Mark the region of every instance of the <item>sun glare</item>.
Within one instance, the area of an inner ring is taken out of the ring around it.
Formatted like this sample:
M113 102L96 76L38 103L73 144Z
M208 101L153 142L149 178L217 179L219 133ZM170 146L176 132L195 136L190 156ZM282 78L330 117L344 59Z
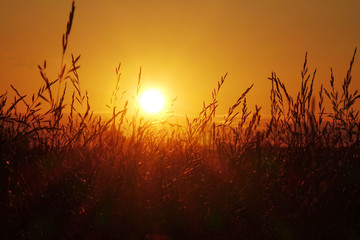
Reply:
M162 109L164 106L164 98L162 94L157 90L155 89L151 89L142 94L141 98L140 99L140 105L142 108L144 110L149 113L153 113L151 114L157 113L162 110Z

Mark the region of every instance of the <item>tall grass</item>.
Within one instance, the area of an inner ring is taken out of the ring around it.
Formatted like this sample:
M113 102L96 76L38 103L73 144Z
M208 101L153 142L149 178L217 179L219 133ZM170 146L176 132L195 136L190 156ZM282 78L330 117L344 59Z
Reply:
M330 87L321 85L318 102L314 101L316 70L309 74L307 55L302 69L300 91L294 98L289 94L284 83L273 72L269 78L272 87L270 91L271 117L264 129L260 127L261 107L255 106L254 110L249 110L246 99L253 86L248 87L228 111L222 122L214 121L218 103L217 96L226 80L225 74L213 90L211 103L204 103L198 117L191 119L183 126L173 124L165 118L152 121L144 119L139 112L139 106L135 104L134 115L128 114L129 101L122 98L120 64L116 69L116 82L108 107L113 113L108 120L92 113L88 94L80 88L79 64L80 56L68 55L67 50L75 9L73 2L63 40L60 72L53 80L47 76L47 61L38 67L44 83L37 92L28 97L11 85L16 97L9 103L6 92L0 96L0 140L1 212L0 237L6 239L60 238L149 239L248 239L352 239L360 237L359 147L359 110L355 105L360 93L351 90L351 73L355 58L356 49L350 63L349 69L339 91L335 86L335 78L331 69ZM140 69L137 87L137 95L141 87L141 73ZM71 66L65 66L63 59L71 57ZM325 101L330 101L332 109L325 109ZM118 99L122 99L122 105L116 105ZM24 112L17 111L24 105Z

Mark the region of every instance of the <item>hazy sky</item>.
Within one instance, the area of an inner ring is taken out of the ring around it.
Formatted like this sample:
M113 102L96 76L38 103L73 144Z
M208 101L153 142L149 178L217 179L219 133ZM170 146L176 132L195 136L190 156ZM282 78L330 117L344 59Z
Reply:
M229 107L247 87L254 83L254 87L247 97L250 110L256 104L263 106L263 114L269 113L270 80L266 80L274 70L288 87L289 91L295 95L300 85L300 73L306 52L308 52L310 70L318 69L316 87L322 84L329 86L330 67L334 68L335 77L339 87L345 75L351 57L356 46L360 47L360 0L324 0L320 1L270 0L135 0L128 1L111 0L77 0L74 23L70 38L68 53L81 54L80 73L81 87L89 92L91 105L95 111L105 111L115 82L115 67L122 62L122 90L129 90L125 98L129 98L135 94L138 71L142 67L143 89L154 87L160 88L168 99L178 97L174 108L178 114L197 114L201 108L203 100L208 101L211 96L211 92L222 75L229 73L220 95L220 105L219 114L225 113ZM29 95L38 89L42 84L37 65L47 60L50 78L55 79L59 70L61 55L61 37L65 29L72 0L51 1L47 0L0 0L0 92L10 91L10 84L14 85L23 93ZM358 57L355 63L353 75L353 89L360 89L360 62Z

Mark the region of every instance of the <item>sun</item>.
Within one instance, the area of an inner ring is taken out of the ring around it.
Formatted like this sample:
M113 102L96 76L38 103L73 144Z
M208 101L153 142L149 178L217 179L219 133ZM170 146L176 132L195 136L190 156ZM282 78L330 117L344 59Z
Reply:
M141 97L140 98L140 105L143 110L147 112L152 114L160 112L163 109L164 105L164 98L162 94L156 89L150 89L143 93Z

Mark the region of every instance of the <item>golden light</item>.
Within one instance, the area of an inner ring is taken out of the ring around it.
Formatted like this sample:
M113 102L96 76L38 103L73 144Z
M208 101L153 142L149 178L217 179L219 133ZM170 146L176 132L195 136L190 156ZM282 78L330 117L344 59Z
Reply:
M162 109L164 106L164 98L162 94L157 90L155 89L150 89L152 90L147 90L147 91L143 93L140 99L140 105L142 109L149 113L153 113L151 114L157 113L162 110Z

